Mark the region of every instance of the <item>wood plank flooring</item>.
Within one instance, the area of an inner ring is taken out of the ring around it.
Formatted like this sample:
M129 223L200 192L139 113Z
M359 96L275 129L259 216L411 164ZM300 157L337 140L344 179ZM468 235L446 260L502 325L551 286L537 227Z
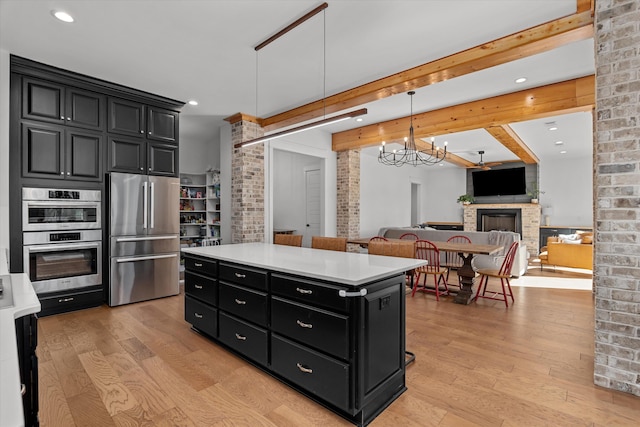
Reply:
M415 298L407 297L407 349L415 353L418 359L407 368L407 391L373 422L371 426L637 426L640 419L640 398L593 386L594 328L594 304L591 292L538 288L514 288L516 303L508 309L499 301L483 300L468 306L454 304L449 296L437 303L433 294L417 294ZM39 320L40 420L42 426L345 426L352 425L191 330L183 318L183 294L173 297L113 308L102 307L43 318Z

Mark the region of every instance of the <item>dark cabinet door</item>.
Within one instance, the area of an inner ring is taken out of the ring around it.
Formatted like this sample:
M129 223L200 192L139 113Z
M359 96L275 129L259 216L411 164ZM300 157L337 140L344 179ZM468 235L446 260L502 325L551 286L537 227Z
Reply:
M22 86L22 114L23 118L40 120L55 123L63 123L65 118L64 111L65 90L63 86L34 79L24 78Z
M152 107L148 107L147 122L147 138L172 143L176 143L178 136L178 113L168 110Z
M66 156L66 167L65 178L70 179L89 181L102 181L102 165L103 137L102 133L68 129L66 133L66 142L65 146Z
M21 146L22 156L22 169L24 177L64 179L64 127L39 123L22 123L22 130Z
M109 136L108 147L109 152L108 156L109 166L109 170L115 172L119 172L143 174L146 166L145 161L146 156L145 149L145 141L142 139L138 139L114 136Z
M163 144L151 142L148 142L147 165L148 166L147 171L150 175L173 176L178 176L178 146L171 144Z
M115 133L132 136L143 137L145 130L145 122L144 105L134 102L113 98L109 98L108 109L108 131Z
M105 97L101 95L87 91L72 88L68 88L66 95L66 104L65 108L66 118L66 124L76 126L93 129L100 130L104 129L104 119Z

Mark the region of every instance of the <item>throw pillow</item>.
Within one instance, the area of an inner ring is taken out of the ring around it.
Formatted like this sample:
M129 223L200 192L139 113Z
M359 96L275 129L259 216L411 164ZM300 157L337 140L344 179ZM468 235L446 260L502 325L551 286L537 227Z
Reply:
M582 240L581 239L575 240L567 239L565 240L561 240L562 243L571 244L581 244L582 242Z

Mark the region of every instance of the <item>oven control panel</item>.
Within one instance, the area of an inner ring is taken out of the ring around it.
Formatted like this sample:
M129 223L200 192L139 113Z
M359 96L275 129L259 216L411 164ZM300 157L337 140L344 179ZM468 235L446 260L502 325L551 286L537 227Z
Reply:
M51 242L70 241L77 241L81 240L81 233L79 232L70 232L66 233L50 233L49 235L49 239Z
M80 192L78 191L62 190L49 190L48 193L48 198L51 199L72 199L79 200L80 198Z

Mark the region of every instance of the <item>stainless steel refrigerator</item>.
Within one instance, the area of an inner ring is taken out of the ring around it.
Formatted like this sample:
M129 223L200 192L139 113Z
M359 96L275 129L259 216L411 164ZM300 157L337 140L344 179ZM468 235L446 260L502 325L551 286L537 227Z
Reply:
M114 306L179 294L179 178L165 177L120 173L111 173L109 180L110 193L109 198L110 222L109 226L110 272L109 305Z

